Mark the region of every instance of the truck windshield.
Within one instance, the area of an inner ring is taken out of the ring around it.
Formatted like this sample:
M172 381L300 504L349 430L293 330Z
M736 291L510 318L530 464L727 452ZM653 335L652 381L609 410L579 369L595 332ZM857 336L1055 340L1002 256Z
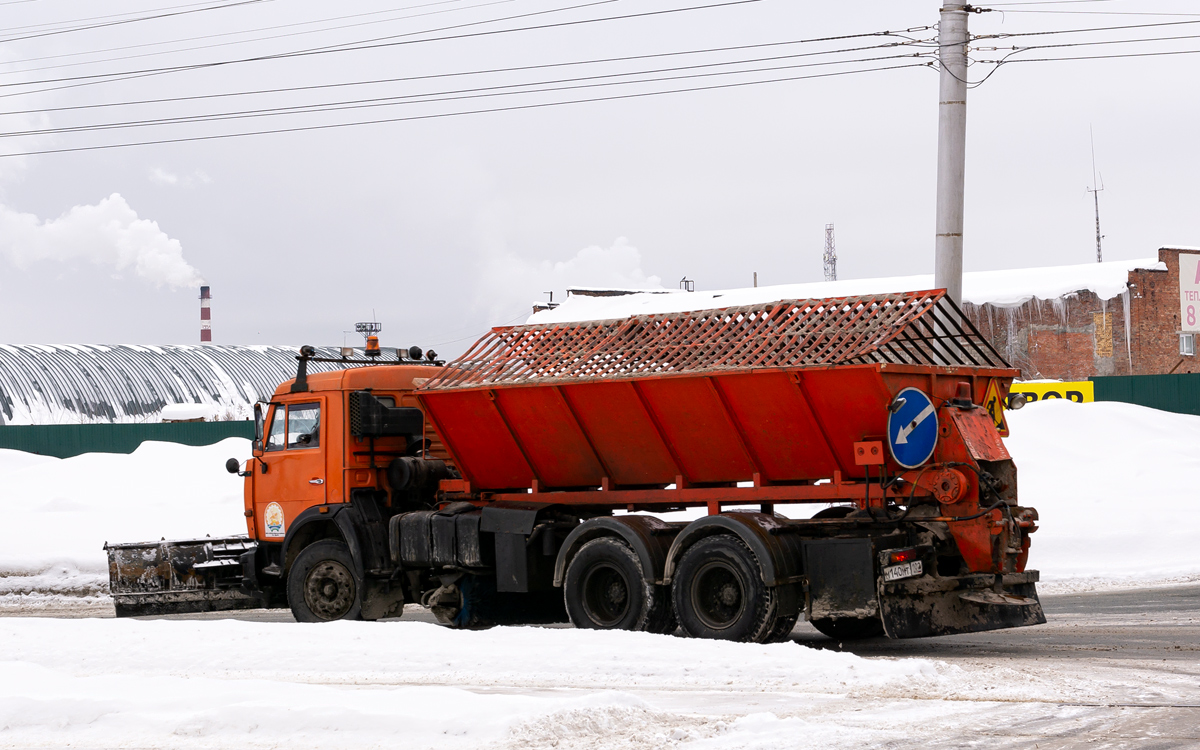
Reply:
M320 406L316 403L292 405L288 408L288 449L319 448Z

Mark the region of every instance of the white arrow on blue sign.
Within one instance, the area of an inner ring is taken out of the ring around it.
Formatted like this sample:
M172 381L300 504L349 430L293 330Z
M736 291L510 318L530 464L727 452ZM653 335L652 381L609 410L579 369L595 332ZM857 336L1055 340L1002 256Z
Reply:
M929 460L935 448L938 435L938 421L935 407L928 395L916 388L910 387L902 390L892 403L904 398L904 403L894 412L889 414L888 423L888 444L893 457L897 463L906 468L916 468Z

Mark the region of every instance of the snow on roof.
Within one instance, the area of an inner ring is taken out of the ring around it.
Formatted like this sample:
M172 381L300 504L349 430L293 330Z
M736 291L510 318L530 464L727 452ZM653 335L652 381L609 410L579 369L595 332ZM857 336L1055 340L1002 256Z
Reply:
M762 303L785 299L815 299L934 289L933 275L928 274L900 277L846 280L694 292L648 290L634 294L607 297L572 295L553 309L538 311L526 321L530 324L539 324L620 318L637 315L682 312ZM1111 299L1126 290L1129 271L1139 269L1166 270L1165 264L1153 257L1100 263L963 273L963 300L974 305L990 304L999 307L1016 307L1034 298L1053 299L1081 291L1091 291L1102 299Z

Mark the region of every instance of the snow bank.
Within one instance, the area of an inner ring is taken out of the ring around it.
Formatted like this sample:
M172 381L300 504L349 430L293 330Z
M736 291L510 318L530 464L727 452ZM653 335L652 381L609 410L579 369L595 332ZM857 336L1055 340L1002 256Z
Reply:
M1172 414L1138 406L1109 402L1081 404L1052 399L1009 414L1013 434L1006 442L1018 465L1021 501L1040 510L1040 528L1033 538L1030 566L1041 570L1048 592L1143 581L1189 581L1200 575L1200 556L1193 543L1200 535L1200 498L1194 486L1200 473L1200 417ZM224 471L225 459L249 457L249 441L233 438L206 448L147 442L131 455L90 454L62 460L0 449L0 494L7 520L0 550L0 609L20 606L36 609L46 596L96 597L103 594L108 573L103 543L244 533L242 481ZM787 506L788 515L806 516L818 506Z
M217 415L217 409L213 406L205 404L169 404L162 409L159 415L160 421L167 422L202 420L211 420Z
M1200 416L1173 414L1135 405L1113 402L1077 403L1051 399L1008 414L1012 436L1005 441L1017 465L1021 503L1039 510L1041 527L1032 537L1029 566L1041 570L1045 592L1145 581L1190 580L1200 572L1200 553L1195 544L1200 535Z
M107 588L107 559L103 543L245 533L242 480L225 472L224 463L230 457L244 459L250 456L250 441L234 437L210 446L195 447L159 442L145 442L131 455L94 453L61 459L0 449L0 501L6 518L0 544L0 605L11 604L18 598L37 594L98 595Z
M526 322L533 324L621 318L636 315L680 312L764 303L785 299L809 299L934 289L933 275L929 275L850 280L694 292L647 292L611 297L570 296L556 308L535 313ZM1017 306L1034 298L1050 299L1085 290L1093 292L1102 299L1113 299L1126 289L1129 270L1149 268L1166 271L1166 266L1155 258L1076 265L963 273L963 300L976 305L990 304L1001 307Z
M517 746L550 746L563 732L601 743L617 728L635 731L636 746L654 746L643 733L657 716L668 736L688 737L679 727L698 727L701 737L721 730L715 721L697 721L694 707L664 719L639 693L683 697L693 706L707 703L718 715L736 709L720 696L786 690L788 710L854 693L954 695L980 681L961 669L918 659L870 659L792 644L762 646L619 632L532 628L498 628L486 631L452 631L435 625L406 622L303 624L216 621L0 619L0 746L264 747L340 747L475 748L512 738Z

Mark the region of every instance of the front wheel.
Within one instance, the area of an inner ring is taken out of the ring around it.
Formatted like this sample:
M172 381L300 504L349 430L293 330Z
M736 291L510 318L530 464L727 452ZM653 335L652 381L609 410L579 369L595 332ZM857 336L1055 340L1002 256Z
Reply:
M629 546L614 538L600 538L588 542L581 547L569 564L564 582L564 600L570 620L576 628L599 629L616 629L665 633L673 632L676 626L666 588L648 582L637 555Z
M296 558L288 573L287 588L289 606L298 622L322 622L346 619L361 619L361 591L353 571L353 561L346 543L334 540L322 540L305 547Z

